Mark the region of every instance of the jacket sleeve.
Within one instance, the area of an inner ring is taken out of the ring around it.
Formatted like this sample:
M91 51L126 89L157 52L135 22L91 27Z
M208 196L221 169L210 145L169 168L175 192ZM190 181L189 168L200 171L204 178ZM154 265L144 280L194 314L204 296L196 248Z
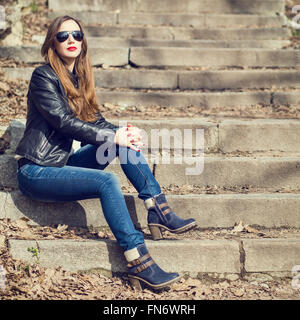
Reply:
M106 121L102 116L93 123L83 121L75 116L72 109L70 108L67 100L60 90L58 81L45 72L36 68L32 75L29 87L28 98L32 99L37 109L49 124L56 130L69 137L82 142L99 145L108 140L113 141L115 134L115 130L116 126Z
M105 120L105 119L101 114L99 111L98 115L98 119L92 123L96 125L100 128L107 128L113 130L115 133L120 127L113 124ZM85 145L89 143L85 141L81 141L81 147L85 146Z

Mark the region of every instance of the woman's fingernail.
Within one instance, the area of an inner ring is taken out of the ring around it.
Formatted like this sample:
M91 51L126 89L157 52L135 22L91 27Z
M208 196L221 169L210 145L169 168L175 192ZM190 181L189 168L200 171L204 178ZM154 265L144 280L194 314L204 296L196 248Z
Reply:
M140 152L140 150L137 150L137 152Z
M128 131L128 127L127 126L126 131Z

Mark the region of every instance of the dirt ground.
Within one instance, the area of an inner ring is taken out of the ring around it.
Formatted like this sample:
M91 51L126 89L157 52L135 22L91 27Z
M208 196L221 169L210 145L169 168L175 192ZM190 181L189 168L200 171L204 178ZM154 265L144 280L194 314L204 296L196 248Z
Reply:
M3 218L0 222L0 300L129 300L257 300L276 300L280 299L299 300L300 294L300 289L294 289L291 284L292 278L276 278L265 274L257 278L246 277L233 280L202 278L193 279L186 276L176 283L169 289L160 291L147 288L142 292L135 291L130 286L126 275L115 275L112 279L98 273L85 273L67 272L60 268L52 269L41 266L38 261L30 265L11 257L8 248L8 239L115 239L109 229L95 231L82 228L74 228L63 225L36 227L29 226L24 218L14 222ZM214 109L208 110L193 106L185 108L152 106L153 107L135 106L124 108L109 104L101 105L101 112L105 117L134 118L139 119L143 111L143 119L189 117L219 117L258 118L299 118L300 112L300 106L256 106L250 109L246 107ZM26 118L26 97L28 81L9 81L3 77L3 67L31 67L39 65L30 65L10 59L2 59L0 61L0 125L8 125L10 120L17 118ZM197 228L183 235L163 234L168 239L212 239L273 238L300 238L300 231L292 228L279 229L259 229L240 223L230 229L204 230ZM24 14L22 19L25 26L24 33L24 44L32 44L31 35L45 34L50 22L46 16L47 12L46 1L42 0L36 0L39 9L35 12ZM165 193L180 194L187 194L191 192L190 188L199 193L238 193L259 192L249 186L220 189L213 186L202 187L192 186L179 187L175 185L164 189ZM290 48L300 49L300 35L295 31ZM292 18L291 9L297 1L287 1L287 17ZM0 154L9 146L4 138L0 139ZM299 190L278 189L274 192L295 192L299 194ZM148 229L143 229L145 239L151 238ZM124 193L135 191L129 188L124 188ZM38 252L33 252L33 256L38 257ZM10 191L7 187L0 191ZM11 4L15 1L11 0L6 4Z

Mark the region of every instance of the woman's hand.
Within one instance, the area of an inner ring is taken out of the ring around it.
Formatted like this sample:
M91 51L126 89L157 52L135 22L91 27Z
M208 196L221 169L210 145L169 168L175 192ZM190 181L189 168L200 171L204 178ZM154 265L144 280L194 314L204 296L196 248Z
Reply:
M115 137L114 139L114 143L119 145L121 146L128 147L138 152L140 152L140 148L144 146L145 145L142 141L141 130L129 124L128 125L127 127L122 127L116 131Z

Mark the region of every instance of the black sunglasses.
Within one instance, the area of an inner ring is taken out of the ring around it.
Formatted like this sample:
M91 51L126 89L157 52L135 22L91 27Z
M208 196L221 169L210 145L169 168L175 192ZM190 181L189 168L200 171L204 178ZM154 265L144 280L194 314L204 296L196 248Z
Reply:
M66 41L69 37L69 34L72 34L73 38L77 41L82 41L83 39L84 33L81 31L77 30L72 32L66 31L58 32L56 35L56 40L57 38L58 42L62 42Z

